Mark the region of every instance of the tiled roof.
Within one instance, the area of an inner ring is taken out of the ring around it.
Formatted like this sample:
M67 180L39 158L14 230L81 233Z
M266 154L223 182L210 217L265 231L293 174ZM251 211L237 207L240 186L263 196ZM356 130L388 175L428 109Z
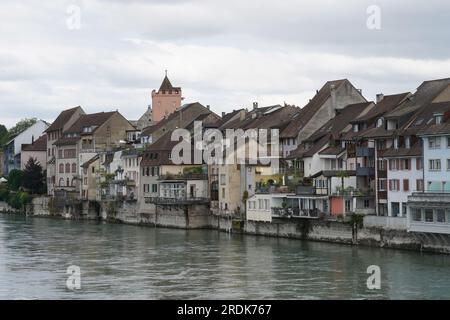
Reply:
M397 118L409 115L430 104L444 89L450 85L450 78L446 79L443 79L428 81L422 83L414 94L406 99L399 107L392 111L386 114L386 118Z
M173 87L170 81L166 75L164 78L162 83L160 87L158 92L165 92L172 93L172 91L178 91L181 89L178 87Z
M115 112L102 112L98 113L81 115L79 119L67 130L67 132L72 133L82 133L84 127L89 127L91 126L95 127L93 131L107 121Z
M382 157L410 157L421 156L423 151L423 147L420 143L416 143L410 148L399 148L397 149L391 148L384 151Z
M300 131L312 118L322 106L331 96L331 91L332 85L336 89L348 79L340 79L326 82L325 84L316 94L309 102L308 104L301 109L301 117L296 119L281 132L280 137L283 138L289 138L296 137Z
M77 110L77 109L81 107L77 107L62 111L56 119L45 132L49 132L58 130L62 130L64 126L69 120Z
M368 101L363 103L351 104L342 109L335 111L337 112L336 116L329 121L309 137L290 154L289 158L311 157L318 152L328 144L331 139L339 139L349 125L351 120L355 118L369 107L372 105ZM306 150L305 145L312 143L312 147Z
M393 111L400 104L409 96L412 94L408 92L407 93L403 93L392 95L386 95L380 102L376 104L376 106L367 113L356 118L353 122L364 122L373 120L376 118L381 116L387 112Z
M46 151L47 149L47 139L46 135L44 135L35 140L33 144L26 144L22 145L22 151Z

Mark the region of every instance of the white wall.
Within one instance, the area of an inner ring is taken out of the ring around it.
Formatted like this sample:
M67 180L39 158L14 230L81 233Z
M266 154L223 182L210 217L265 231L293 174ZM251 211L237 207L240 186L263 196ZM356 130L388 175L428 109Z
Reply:
M43 135L44 131L48 128L48 124L41 120L39 120L34 125L27 129L16 137L14 140L14 154L16 155L20 153L22 144L31 144L34 136L34 141L36 141L39 137Z
M392 217L392 202L398 202L400 207L399 208L399 215L404 217L403 212L403 205L406 205L409 195L416 191L416 180L423 179L423 170L416 170L416 158L411 158L411 170L397 170L395 171L389 170L389 160L387 166L387 181L386 186L388 194L388 215ZM400 191L389 191L389 180L393 179L400 180ZM409 191L403 191L403 182L404 178L409 180Z

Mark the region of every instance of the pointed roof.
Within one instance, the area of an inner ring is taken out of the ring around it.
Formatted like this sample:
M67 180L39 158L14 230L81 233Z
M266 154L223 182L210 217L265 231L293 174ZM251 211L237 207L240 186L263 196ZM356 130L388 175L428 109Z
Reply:
M55 120L45 132L49 132L58 130L62 130L67 121L71 120L70 119L77 110L80 109L82 110L80 106L78 106L73 108L62 111L59 115Z
M180 90L180 87L173 87L171 83L166 74L163 80L158 92L167 92L172 93L170 92L174 91Z

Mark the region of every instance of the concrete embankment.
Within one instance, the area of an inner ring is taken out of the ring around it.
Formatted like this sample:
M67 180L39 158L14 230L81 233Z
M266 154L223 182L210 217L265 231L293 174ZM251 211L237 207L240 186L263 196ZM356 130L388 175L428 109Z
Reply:
M362 226L354 228L351 224L342 222L292 218L275 219L271 222L237 221L227 217L212 215L206 205L195 205L175 207L169 206L165 208L159 207L144 213L136 201L127 202L111 201L92 202L86 201L69 203L62 206L51 197L41 197L33 199L31 204L26 207L26 214L37 216L52 216L70 219L92 219L110 222L173 228L194 229L214 229L226 232L230 232L264 236L300 239L336 243L351 245L360 245L373 247L403 249L426 252L433 252L450 254L450 237L444 235L436 236L407 232L404 220L394 219L389 220L378 217L367 217ZM12 211L4 204L0 203L0 212Z

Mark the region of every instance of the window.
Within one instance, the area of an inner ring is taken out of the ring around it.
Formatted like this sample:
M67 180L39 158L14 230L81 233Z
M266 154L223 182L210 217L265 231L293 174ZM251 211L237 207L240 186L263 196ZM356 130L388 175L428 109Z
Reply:
M88 180L86 176L84 179L84 185L87 185L88 184Z
M220 181L221 185L226 185L226 176L225 174L221 174L220 177Z
M156 184L152 184L152 191L153 193L157 193L158 191L158 185Z
M222 188L222 198L225 198L225 188Z
M443 209L438 209L437 212L437 222L440 223L445 223L446 221L445 210Z
M422 158L416 158L416 170L422 170L423 168L423 163Z
M447 148L450 148L450 137L447 137L446 141L447 139Z
M264 199L264 209L267 210L269 209L269 200L268 199Z
M402 216L405 217L406 217L407 213L407 203L402 203Z
M351 210L351 200L345 200L345 212L350 212Z
M450 159L447 159L447 170L450 171Z
M392 179L393 180L389 180L389 190L392 191L400 191L400 180Z
M143 189L144 193L148 193L149 191L149 184L144 184L143 187L144 191Z
M59 166L59 173L64 173L64 166L65 165L61 164Z
M92 173L95 173L95 167L92 167Z
M403 182L403 190L405 191L409 191L409 181L408 179L404 179Z
M387 189L387 180L385 179L380 179L379 182L379 191L386 191Z
M429 149L440 149L441 145L441 137L429 137L428 140L428 145Z
M366 209L370 208L370 200L366 199L364 201L364 208Z
M424 191L424 183L422 179L418 179L417 181L416 179L416 190L419 191Z
M378 160L378 170L385 171L386 169L386 162L388 161L384 160Z
M410 161L412 160L408 159L404 159L403 161L402 159L402 169L405 170L411 170L411 163Z
M400 163L399 159L390 159L389 162L389 170L394 171L400 170L399 169L400 165L398 164Z
M412 220L418 222L422 221L422 214L421 209L417 208L411 208L411 210Z
M433 211L432 209L425 209L425 221L428 222L434 222Z
M51 148L48 148L48 157L52 156L51 155Z
M70 173L71 172L71 168L70 164L67 163L65 166L65 171L66 173Z
M439 159L430 159L429 162L429 170L432 171L440 171L441 169L441 160Z
M259 209L263 209L263 199L259 199L258 202L258 207Z
M58 158L61 159L63 158L63 154L62 150L58 150Z
M72 166L72 173L76 173L77 171L76 163L73 163Z

